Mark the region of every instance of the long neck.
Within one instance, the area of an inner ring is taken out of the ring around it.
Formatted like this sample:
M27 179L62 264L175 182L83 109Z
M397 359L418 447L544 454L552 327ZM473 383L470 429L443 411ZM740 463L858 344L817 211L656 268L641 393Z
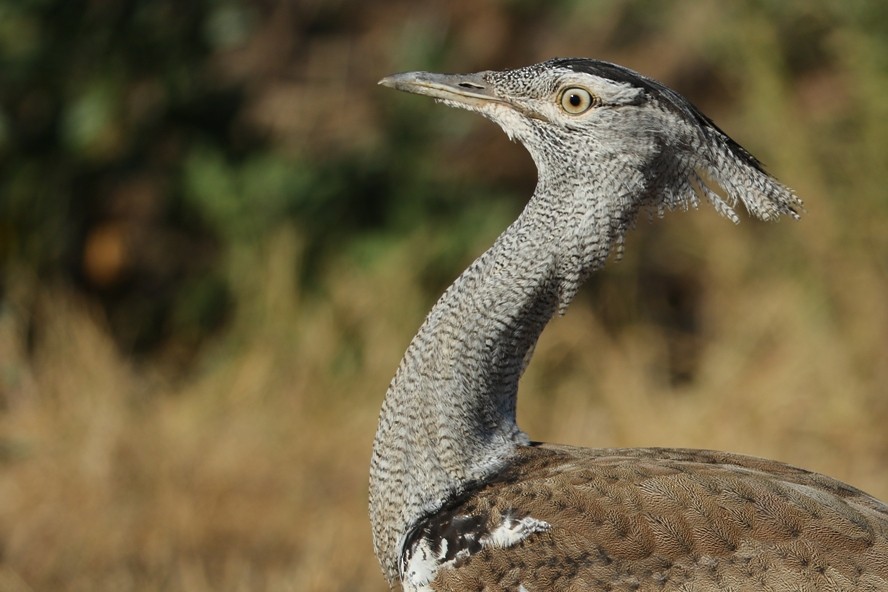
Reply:
M370 512L376 553L390 581L397 581L397 561L407 530L421 517L441 507L447 499L473 482L482 480L499 470L508 460L517 446L529 441L517 426L515 416L518 381L541 331L559 307L564 262L556 248L560 248L550 204L540 196L541 186L522 214L479 259L474 262L441 297L411 343L390 386L383 404L371 459Z
M518 382L540 333L556 312L563 312L585 278L603 265L611 250L631 224L648 189L644 172L619 158L610 158L604 168L625 181L619 185L575 183L571 179L596 179L601 165L590 171L551 171L545 154L532 152L540 177L533 197L517 220L456 281L438 301L411 342L385 397L374 442L370 475L370 514L375 552L390 583L398 581L398 559L408 530L426 515L438 510L448 499L501 470L520 445L529 443L526 435L517 426L515 417Z

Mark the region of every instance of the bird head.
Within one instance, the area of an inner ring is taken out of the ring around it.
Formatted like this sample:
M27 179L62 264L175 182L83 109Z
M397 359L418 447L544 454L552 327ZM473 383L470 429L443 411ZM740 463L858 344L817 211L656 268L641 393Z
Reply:
M733 207L739 199L754 217L770 220L785 214L797 219L802 202L789 190L767 174L760 163L681 95L660 83L624 67L607 62L580 58L558 58L518 69L461 74L411 72L385 77L380 84L404 91L432 97L450 106L475 111L496 122L510 138L522 142L538 166L540 182L552 183L556 180L602 183L621 183L626 186L612 188L612 195L638 200L639 205L652 205L657 211L698 204L698 196L704 196L723 214L737 222Z
M434 98L448 105L477 112L497 123L509 137L522 143L530 153L538 169L538 184L533 201L561 223L554 229L570 264L566 265L559 291L562 311L588 273L601 266L614 244L620 245L625 231L633 224L639 210L646 209L660 215L670 209L696 207L702 196L731 221L740 221L733 209L739 200L754 217L772 221L785 214L797 219L803 204L793 192L766 173L760 163L680 94L660 83L624 67L594 59L558 58L523 68L467 74L403 73L384 78L379 84Z

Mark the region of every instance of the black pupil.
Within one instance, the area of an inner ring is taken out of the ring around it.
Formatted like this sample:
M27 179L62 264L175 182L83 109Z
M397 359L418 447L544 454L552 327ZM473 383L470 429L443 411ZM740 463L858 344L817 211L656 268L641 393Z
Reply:
M580 106L582 100L579 94L571 94L569 98L569 101L572 106L576 107Z

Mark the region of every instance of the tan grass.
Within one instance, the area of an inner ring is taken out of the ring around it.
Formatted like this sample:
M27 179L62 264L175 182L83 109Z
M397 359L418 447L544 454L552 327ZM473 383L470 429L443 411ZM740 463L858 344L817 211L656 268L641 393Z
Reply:
M96 314L65 291L43 291L36 302L45 330L32 357L24 355L14 317L4 316L2 342L21 375L7 394L8 408L0 418L4 462L0 476L0 526L3 554L0 587L14 590L384 590L371 548L366 513L366 470L378 406L401 352L423 313L410 240L379 264L366 269L344 261L331 270L327 293L297 302L293 299L291 264L299 248L290 232L282 232L238 268L251 270L257 299L240 312L233 330L206 354L202 372L172 385L135 370L115 352ZM702 212L667 219L665 228L694 233L695 224L723 224L738 237L715 241L697 260L714 283L705 295L704 342L697 381L688 386L671 388L663 372L667 341L656 327L637 322L616 333L605 329L590 300L582 300L546 331L524 382L519 412L524 426L534 438L594 446L680 446L718 448L777 458L838 477L887 498L888 416L877 358L886 346L885 280L873 266L857 265L837 280L853 282L853 303L812 297L802 274L786 276L778 264L746 279L757 248L725 222ZM792 232L800 226L768 227L766 232Z

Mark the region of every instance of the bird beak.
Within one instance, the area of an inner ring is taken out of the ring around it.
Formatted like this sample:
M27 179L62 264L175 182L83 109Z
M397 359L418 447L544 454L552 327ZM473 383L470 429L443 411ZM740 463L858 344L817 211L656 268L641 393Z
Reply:
M425 72L408 72L393 75L383 78L378 84L398 90L432 97L436 99L451 102L466 108L478 108L493 102L500 103L506 102L494 94L490 84L484 80L483 73L465 74L440 74Z

